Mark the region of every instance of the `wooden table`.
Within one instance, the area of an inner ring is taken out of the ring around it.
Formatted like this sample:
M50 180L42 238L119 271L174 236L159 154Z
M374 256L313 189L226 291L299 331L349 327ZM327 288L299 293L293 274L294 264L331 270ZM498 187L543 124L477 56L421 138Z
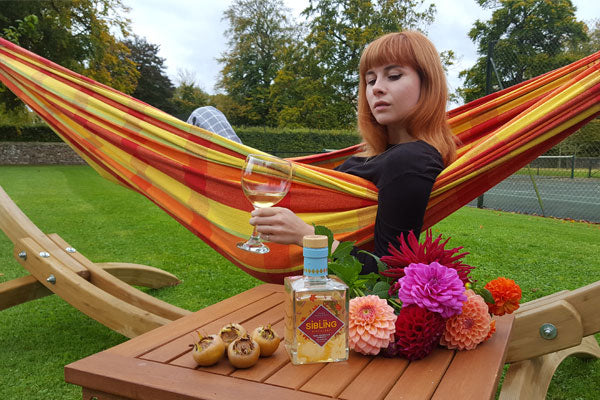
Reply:
M457 352L439 348L423 360L411 362L404 359L365 356L351 352L348 362L295 366L291 364L282 342L274 356L260 359L257 365L245 370L236 370L224 359L213 367L197 368L192 358L189 345L195 340L197 330L207 334L216 333L225 323L238 322L249 330L270 322L279 334L283 335L283 287L279 285L263 284L104 351L65 366L65 381L83 387L83 399L113 400L126 398L151 400L188 399L213 399L226 400L257 399L385 399L488 399L494 397L502 369L513 320L512 316L500 317L497 322L497 332L492 338L473 351Z

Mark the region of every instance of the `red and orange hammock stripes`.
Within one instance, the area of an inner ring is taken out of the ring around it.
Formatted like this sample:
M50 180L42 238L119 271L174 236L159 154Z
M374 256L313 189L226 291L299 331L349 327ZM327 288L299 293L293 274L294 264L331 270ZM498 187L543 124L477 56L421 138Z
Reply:
M240 183L241 169L247 154L261 152L186 123L140 101L62 67L0 38L0 80L44 119L57 134L102 175L144 195L241 269L263 281L280 283L285 275L296 274L303 268L300 247L270 243L271 252L265 255L256 255L237 249L235 244L251 235L250 214L252 207L242 192ZM600 114L600 51L572 64L472 102L449 112L449 124L462 143L457 160L446 168L437 179L428 206L423 229L428 228L494 186ZM366 248L372 240L377 203L377 191L373 184L360 178L329 169L357 151L355 146L340 151L293 159L295 165L294 178L290 192L278 205L291 209L307 222L328 226L339 240L355 241Z

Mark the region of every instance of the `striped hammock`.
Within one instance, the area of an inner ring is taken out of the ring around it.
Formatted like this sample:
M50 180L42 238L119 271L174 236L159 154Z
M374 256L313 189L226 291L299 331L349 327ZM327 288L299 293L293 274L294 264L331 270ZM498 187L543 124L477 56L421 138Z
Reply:
M240 172L247 154L262 152L186 123L140 101L62 67L0 38L0 80L48 123L52 129L101 175L144 195L230 261L254 277L267 282L281 283L284 276L297 273L303 267L300 247L270 243L271 252L263 256L237 249L236 243L248 238L252 230L248 222L252 207L243 194L240 182ZM462 143L456 160L438 176L428 205L423 228L428 228L497 184L600 114L600 51L572 64L467 104L449 112L449 124ZM357 145L340 151L291 159L295 167L290 193L277 205L289 208L307 222L327 226L339 240L356 241L357 245L368 247L372 242L377 203L377 190L371 182L330 169L358 150Z

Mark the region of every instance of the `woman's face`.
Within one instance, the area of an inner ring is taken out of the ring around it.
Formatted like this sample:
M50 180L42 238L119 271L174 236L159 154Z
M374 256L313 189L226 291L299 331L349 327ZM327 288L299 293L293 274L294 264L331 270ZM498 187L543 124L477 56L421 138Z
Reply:
M388 132L397 128L404 129L404 121L410 111L418 102L420 95L421 80L418 74L412 67L391 64L370 69L365 75L366 83L366 97L371 111L378 123L388 127Z

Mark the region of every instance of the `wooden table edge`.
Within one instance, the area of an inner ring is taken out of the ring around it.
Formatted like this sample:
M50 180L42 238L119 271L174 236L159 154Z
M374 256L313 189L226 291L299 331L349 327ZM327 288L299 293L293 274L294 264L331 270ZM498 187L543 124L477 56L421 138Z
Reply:
M267 398L278 398L294 400L316 400L331 399L330 397L309 393L274 385L269 385L240 378L232 377L189 368L177 368L177 374L170 374L169 370L175 367L157 362L133 358L109 352L104 351L65 366L65 381L86 388L130 399L157 400L185 399L230 400L240 400L239 390L243 390L245 400L263 400Z

